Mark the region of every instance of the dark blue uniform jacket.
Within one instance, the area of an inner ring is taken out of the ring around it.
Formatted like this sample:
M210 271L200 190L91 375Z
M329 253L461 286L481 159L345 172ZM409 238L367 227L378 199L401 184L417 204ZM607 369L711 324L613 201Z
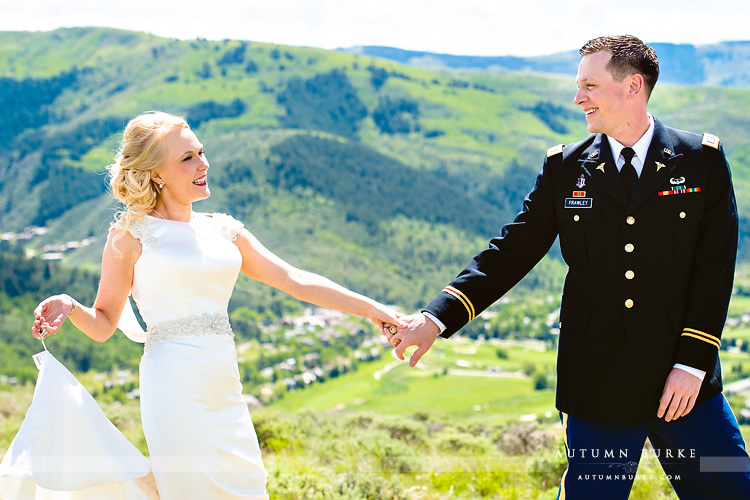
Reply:
M738 235L738 219L730 171L718 138L709 134L700 135L667 128L656 119L654 134L633 199L628 203L606 136L599 134L573 145L550 148L544 166L518 215L425 309L447 325L443 337L449 337L508 291L536 265L559 235L562 256L569 267L562 296L557 371L557 409L579 418L610 423L633 423L654 418L667 376L676 362L706 371L698 403L722 391L718 352L732 287Z

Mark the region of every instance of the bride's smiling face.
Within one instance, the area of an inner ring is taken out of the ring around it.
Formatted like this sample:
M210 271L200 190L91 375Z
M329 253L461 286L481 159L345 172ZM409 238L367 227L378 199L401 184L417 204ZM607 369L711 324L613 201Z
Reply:
M209 163L206 158L203 146L194 133L188 128L179 127L164 138L162 145L166 152L166 160L164 165L159 171L152 173L152 178L157 184L164 183L160 191L160 196L184 204L205 199L210 196L207 174Z

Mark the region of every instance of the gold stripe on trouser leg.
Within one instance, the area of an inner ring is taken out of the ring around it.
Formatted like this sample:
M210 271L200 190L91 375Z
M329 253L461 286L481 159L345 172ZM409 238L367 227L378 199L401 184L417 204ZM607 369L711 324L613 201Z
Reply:
M567 459L567 454L569 447L568 443L567 430L568 416L565 412L561 412L563 417L562 427L564 440L566 451L566 461ZM565 480L567 475L568 469L566 468L561 480L559 500L565 500L566 496L565 491Z

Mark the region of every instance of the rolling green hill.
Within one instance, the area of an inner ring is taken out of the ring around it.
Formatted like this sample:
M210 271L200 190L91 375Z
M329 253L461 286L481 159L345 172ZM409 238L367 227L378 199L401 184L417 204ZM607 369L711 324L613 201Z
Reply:
M458 241L476 237L478 244L514 214L524 193L528 190L547 147L560 142L570 142L586 135L583 119L571 103L574 85L569 78L531 74L423 70L351 54L238 41L179 41L112 29L78 28L39 33L0 32L1 103L0 128L4 133L0 198L0 229L14 232L30 224L52 225L76 207L106 195L102 169L112 159L118 132L130 117L145 109L162 109L187 116L206 145L213 167L214 198L198 210L218 209L249 218L273 216L285 209L299 247L356 245L358 251L398 257L387 250L410 220L425 231L442 230L457 235ZM746 182L750 143L744 136L750 104L747 92L709 88L657 87L654 110L658 117L678 127L712 131L723 138L740 187ZM472 254L477 247L461 251L448 245L437 252L455 254L445 263L450 267ZM99 231L110 214L104 212L96 223L84 219L79 236ZM306 228L328 225L337 238L321 238ZM80 218L66 220L67 232L75 235ZM279 228L260 227L256 231L272 233Z
M424 69L354 54L243 41L173 40L140 33L100 28L75 28L44 32L1 32L0 41L0 231L29 255L62 257L63 265L96 273L106 230L116 208L107 195L104 168L113 159L120 131L129 118L144 110L159 109L186 116L207 148L212 198L195 206L198 211L225 211L237 217L270 249L297 266L319 272L347 286L408 311L422 306L516 213L549 146L576 141L587 135L583 116L571 102L576 87L571 77L536 73ZM671 126L715 133L723 139L733 170L742 215L750 212L750 92L736 89L659 85L654 94L653 113ZM300 311L301 305L243 278L230 307L257 310L263 319ZM565 269L553 250L550 257L523 282L510 298L558 296ZM557 307L555 300L523 305L517 308L544 318ZM742 239L750 234L750 218L742 217ZM38 300L42 292L25 291L23 300ZM47 229L22 235L30 224ZM490 328L511 328L494 319ZM750 252L743 240L743 259Z
M348 285L392 302L415 308L477 250L515 212L536 171L541 154L551 144L582 135L582 121L567 107L554 117L556 95L564 94L562 81L535 76L497 77L487 75L429 72L335 52L243 42L178 41L107 29L73 29L44 33L0 33L0 75L9 92L1 95L6 138L0 166L5 174L0 185L0 229L17 232L29 224L48 226L51 230L36 240L41 245L102 236L112 212L106 201L103 167L112 159L118 132L130 116L146 109L162 109L187 116L206 145L212 165L213 198L196 209L228 211L241 218L267 245L295 264L328 274ZM69 264L96 266L96 251L84 249L64 254ZM410 280L409 292L392 284ZM344 265L327 270L333 258Z

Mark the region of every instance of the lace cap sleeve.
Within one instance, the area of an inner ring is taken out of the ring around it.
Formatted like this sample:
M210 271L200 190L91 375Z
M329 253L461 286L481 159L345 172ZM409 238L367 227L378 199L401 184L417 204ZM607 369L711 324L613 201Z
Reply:
M158 250L158 239L154 236L151 227L147 218L132 218L129 223L127 230L132 236L140 241L142 245L146 246L151 250L155 252Z
M227 240L232 241L236 240L240 232L244 227L243 223L226 214L220 213L213 213L212 217L217 227L222 233Z

